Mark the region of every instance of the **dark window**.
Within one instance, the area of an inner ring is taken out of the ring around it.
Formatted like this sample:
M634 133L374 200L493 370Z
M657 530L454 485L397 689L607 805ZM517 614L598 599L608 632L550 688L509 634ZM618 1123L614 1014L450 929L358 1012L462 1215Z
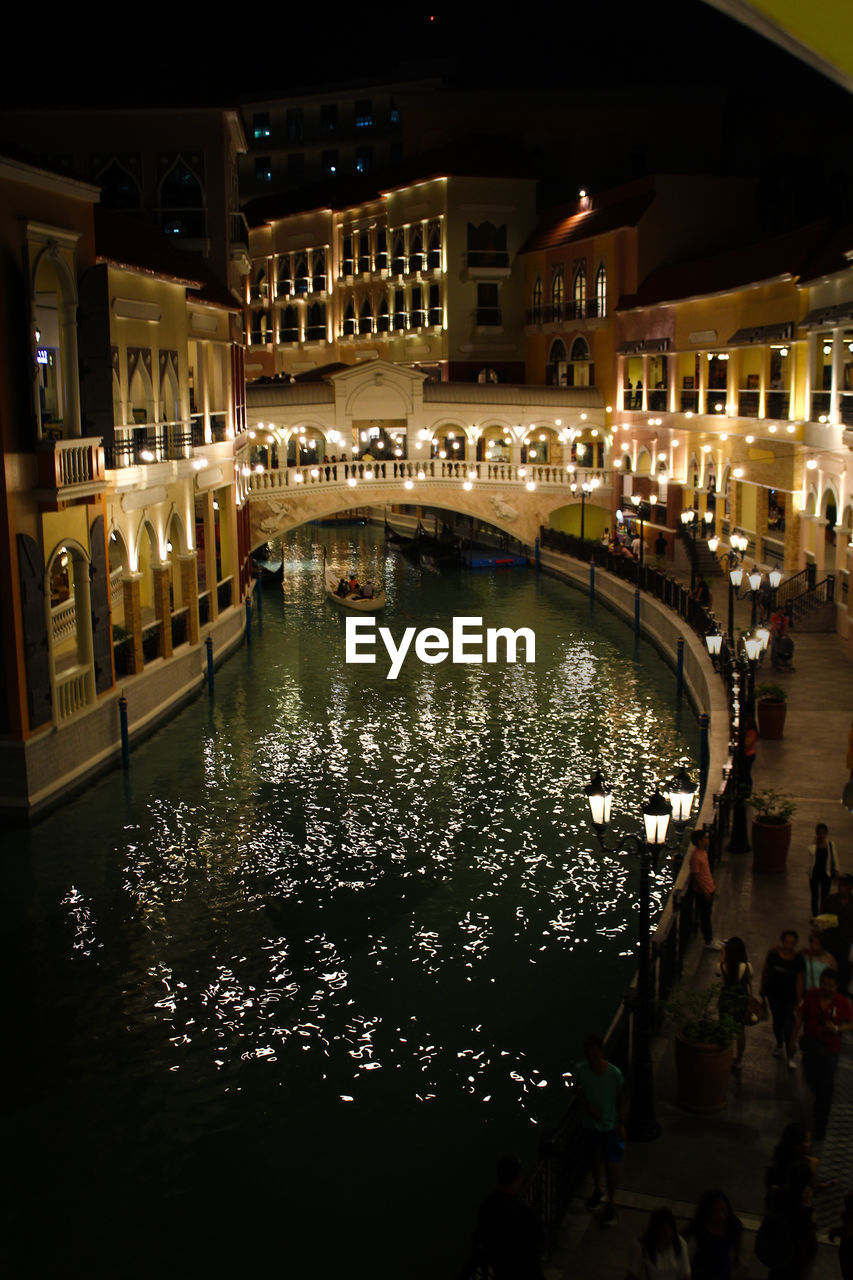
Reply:
M355 166L358 173L366 174L372 169L372 146L359 146L356 150L356 159Z
M361 334L370 334L373 329L373 316L371 304L369 299L364 301L360 310L359 316L358 331Z
M356 330L356 325L354 307L351 299L347 302L344 314L343 329L344 335L354 335Z
M321 341L325 339L326 333L326 312L325 305L321 303L315 303L308 308L306 333L306 341Z
M369 233L365 231L359 234L359 253L358 270L363 273L369 272L371 268L370 261L370 256Z
M482 326L501 325L501 313L498 303L498 285L494 283L478 283L477 288L477 303L476 324Z
M415 328L422 327L425 323L425 315L423 307L423 290L419 285L412 288L411 298L410 327Z
M286 254L279 258L277 280L277 291L279 296L288 296L292 291L292 279L290 261L290 255Z
M429 225L427 243L428 247L427 260L428 269L439 269L441 266L441 228L440 223L434 222Z
M405 291L402 289L396 289L394 295L394 304L393 327L396 330L405 330L407 326L407 319L405 305Z
M272 171L271 158L267 156L255 158L255 180L258 182L272 182Z
M321 129L324 134L328 134L336 132L338 125L338 107L336 103L330 103L321 105Z
M309 290L308 263L306 253L303 251L295 254L294 263L294 290L296 294L305 295Z
M328 175L333 175L337 173L339 159L337 149L331 149L322 151L322 168L324 173Z
M468 249L468 267L492 267L501 268L509 266L509 256L507 250L507 229L505 224L498 227L487 221L477 226L468 223L467 233Z
M395 230L392 235L392 255L391 270L393 274L402 274L405 270L405 239L403 230Z
M398 166L402 164L403 160L403 145L401 141L397 140L392 140L390 150L390 162L391 166Z
M324 249L313 250L312 259L312 287L314 292L324 291L327 285L326 278L326 262Z
M377 331L381 333L388 333L390 326L390 321L388 303L387 298L383 298L380 304L377 320Z
M160 202L163 229L171 234L194 239L202 239L205 234L205 217L203 207L203 193L201 184L182 159L178 160L164 177L160 187Z
M268 111L263 113L255 113L253 117L253 136L255 140L265 139L270 137L270 119Z
M292 306L288 306L282 309L281 316L281 323L279 335L280 341L283 343L297 342L299 337L298 328L298 315L296 307Z
M379 228L376 234L376 253L375 266L376 270L382 270L387 269L388 264L387 247L387 230L384 228Z
M390 123L397 126L400 122L400 113L398 108L395 103L393 97L390 101L389 115Z
M537 277L533 290L533 300L532 319L533 323L537 323L541 322L542 316L542 305L543 291L541 278Z
M350 235L343 237L342 268L343 275L352 275L354 271L353 242L353 237Z
M286 115L286 130L288 141L302 141L304 136L304 116L301 108L288 108Z
M105 170L98 176L97 181L101 188L101 203L104 207L116 209L139 209L141 204L141 196L139 187L132 175L114 159Z
M305 169L305 158L304 153L293 153L288 156L288 174L290 178L299 179L304 175Z
M415 225L409 228L409 251L408 268L409 272L414 272L422 270L424 265L423 256L423 233L420 225Z
M372 100L368 99L355 101L355 122L356 128L369 128L373 126L373 122Z
M441 325L443 317L442 314L440 294L440 285L432 283L429 287L429 308L428 323L431 325Z

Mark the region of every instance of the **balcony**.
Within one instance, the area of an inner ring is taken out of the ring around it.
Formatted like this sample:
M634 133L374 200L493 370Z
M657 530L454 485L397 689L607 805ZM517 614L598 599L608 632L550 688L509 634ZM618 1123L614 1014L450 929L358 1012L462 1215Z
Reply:
M768 390L765 395L765 418L787 420L789 416L790 394L789 390Z
M168 461L178 461L190 458L199 435L199 415L189 423L181 422L171 423L141 424L134 426L116 426L114 443L105 450L107 468L113 470ZM211 414L211 426L215 416Z
M38 472L39 484L36 492L41 510L60 510L66 505L86 500L99 494L106 488L105 456L100 437L62 440L40 440L38 446Z
M711 388L705 391L704 402L704 412L709 415L718 416L725 415L727 399L727 388Z
M753 389L747 390L740 390L738 394L738 415L741 417L757 418L759 415L760 391Z
M680 393L680 411L684 413L698 413L699 405L699 392L695 390L682 390Z
M499 307L479 307L474 310L474 323L479 328L500 328L502 325L502 309Z
M467 251L464 264L463 279L487 281L507 278L511 274L510 259L509 253L504 250L480 249Z

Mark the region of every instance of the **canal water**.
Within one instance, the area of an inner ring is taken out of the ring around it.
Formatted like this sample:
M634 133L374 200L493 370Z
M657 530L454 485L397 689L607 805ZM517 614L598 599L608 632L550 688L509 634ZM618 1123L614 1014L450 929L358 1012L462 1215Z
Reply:
M112 773L35 827L5 837L7 1023L6 1165L13 1183L3 1202L8 1273L125 1276L273 1273L289 1277L450 1278L466 1258L479 1200L492 1184L495 1157L506 1150L532 1161L540 1138L566 1107L570 1069L588 1032L606 1028L634 966L636 868L623 857L601 853L590 831L582 789L599 763L614 785L617 829L635 830L639 803L683 762L695 775L699 733L690 712L675 708L673 673L621 623L566 586L530 571L428 573L385 550L379 531L355 525L303 528L284 542L284 590L265 589L251 643L217 671L214 698L203 695L132 753L130 774ZM385 578L389 602L379 620L399 640L405 627L451 629L453 616L482 617L484 627L530 627L536 637L535 664L423 665L412 653L393 682L382 648L375 665L346 665L343 614L323 597L322 544L336 568ZM666 866L654 886L661 903L672 879Z

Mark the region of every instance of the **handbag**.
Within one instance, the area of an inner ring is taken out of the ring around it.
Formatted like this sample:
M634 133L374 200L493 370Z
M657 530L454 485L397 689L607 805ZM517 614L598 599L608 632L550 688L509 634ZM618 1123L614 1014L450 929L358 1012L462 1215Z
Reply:
M753 1026L768 1019L769 1013L768 1007L765 999L749 995L744 1021L745 1025Z

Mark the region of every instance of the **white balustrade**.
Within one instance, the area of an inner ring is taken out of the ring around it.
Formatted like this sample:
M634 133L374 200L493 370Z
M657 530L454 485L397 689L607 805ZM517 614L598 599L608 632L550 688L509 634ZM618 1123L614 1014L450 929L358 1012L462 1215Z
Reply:
M79 665L57 674L55 688L56 695L55 722L60 723L68 719L87 704L87 681L89 672L87 667Z
M76 608L75 599L72 594L67 600L60 604L51 608L51 624L52 636L54 644L58 643L76 634Z
M506 462L459 462L430 459L421 462L416 460L338 463L255 470L246 479L247 488L255 495L286 488L290 490L305 490L315 486L351 488L352 482L379 487L400 486L410 480L414 485L459 481L523 489L531 485L565 489L571 496L571 485L575 483L578 497L583 483L593 483L596 490L609 491L612 485L612 473L606 470L539 464L518 465Z
M122 585L123 569L120 567L110 572L110 598L113 612L119 604L123 602L123 590Z

